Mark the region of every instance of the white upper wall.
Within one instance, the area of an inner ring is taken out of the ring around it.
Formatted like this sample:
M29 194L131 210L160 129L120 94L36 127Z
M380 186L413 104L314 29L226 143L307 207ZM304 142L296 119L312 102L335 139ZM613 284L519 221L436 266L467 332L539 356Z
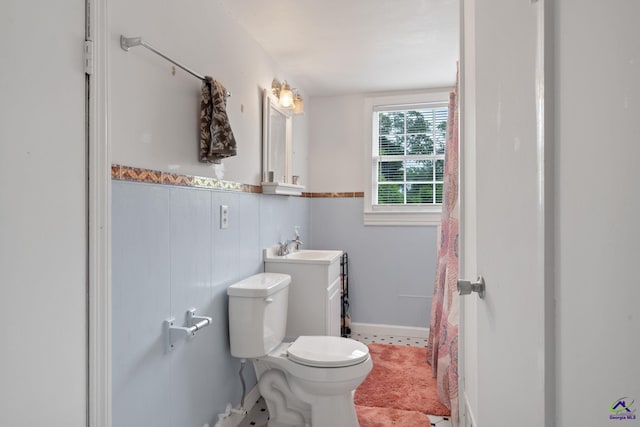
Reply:
M290 78L236 22L218 1L197 0L188 2L158 2L150 0L114 0L109 2L109 21L111 37L110 64L111 103L110 108L110 135L113 163L191 175L214 177L249 184L259 184L262 162L262 88L270 88L274 76L281 80ZM223 161L222 167L198 162L200 81L179 69L172 75L172 64L142 47L133 47L128 53L119 48L120 34L130 37L140 36L157 49L200 74L209 75L222 82L233 95L228 101L227 111L238 146L238 155ZM307 115L294 116L294 174L300 175L302 182L306 182ZM304 90L291 81L300 91L305 98Z
M448 102L448 95L451 88L436 88L413 91L370 93L330 97L312 97L312 106L308 110L310 116L309 131L309 168L310 184L307 189L314 192L363 192L368 184L367 174L369 170L367 163L370 150L366 149L371 144L372 106L389 104L425 102L434 102L433 97L441 97L443 102Z
M312 98L312 106L308 109L310 116L309 173L311 181L308 187L309 191L318 192L337 192L364 191L364 163L364 95L348 95L350 96Z

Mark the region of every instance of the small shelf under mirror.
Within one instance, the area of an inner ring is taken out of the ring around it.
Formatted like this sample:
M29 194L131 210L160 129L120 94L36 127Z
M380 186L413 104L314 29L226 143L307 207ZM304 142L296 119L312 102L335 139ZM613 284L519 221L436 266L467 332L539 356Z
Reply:
M305 187L301 185L290 184L286 183L270 182L262 182L262 194L282 195L286 195L297 196L301 195Z

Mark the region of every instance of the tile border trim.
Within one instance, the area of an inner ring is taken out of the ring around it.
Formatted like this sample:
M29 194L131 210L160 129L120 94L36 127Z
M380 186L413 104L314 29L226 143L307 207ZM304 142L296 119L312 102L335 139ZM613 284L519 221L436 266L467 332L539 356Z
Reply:
M111 176L112 180L179 186L244 192L249 193L262 193L262 187L258 185L252 185L206 177L176 174L149 169L116 164L112 164L111 169ZM303 192L300 197L311 198L364 198L364 192L327 192L321 193Z
M250 185L198 176L184 175L122 165L114 164L111 168L111 174L112 180L116 180L156 184L160 184L178 186L236 191L252 193L262 193L261 186Z
M315 198L364 198L364 192L329 192L307 193L303 192L302 197Z

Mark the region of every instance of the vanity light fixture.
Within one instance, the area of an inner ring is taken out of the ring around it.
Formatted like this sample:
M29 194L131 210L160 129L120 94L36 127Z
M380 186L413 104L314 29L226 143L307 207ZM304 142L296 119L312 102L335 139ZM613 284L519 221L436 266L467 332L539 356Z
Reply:
M272 82L272 92L278 99L279 106L286 109L291 109L294 114L303 114L303 102L301 97L298 93L293 91L285 79L281 84L275 77Z
M304 102L302 98L299 93L296 91L294 92L293 103L293 113L297 115L305 113L304 112Z
M284 108L293 108L293 93L290 87L286 81L284 81L280 89L279 94L279 104Z

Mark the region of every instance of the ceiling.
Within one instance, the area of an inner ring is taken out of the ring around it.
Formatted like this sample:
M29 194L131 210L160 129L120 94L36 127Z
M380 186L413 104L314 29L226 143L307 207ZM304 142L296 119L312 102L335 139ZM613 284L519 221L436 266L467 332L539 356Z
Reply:
M287 75L275 77L296 82L309 95L326 96L339 94L407 90L452 86L455 82L456 63L458 59L459 21L458 0L220 0L233 18L252 35Z

